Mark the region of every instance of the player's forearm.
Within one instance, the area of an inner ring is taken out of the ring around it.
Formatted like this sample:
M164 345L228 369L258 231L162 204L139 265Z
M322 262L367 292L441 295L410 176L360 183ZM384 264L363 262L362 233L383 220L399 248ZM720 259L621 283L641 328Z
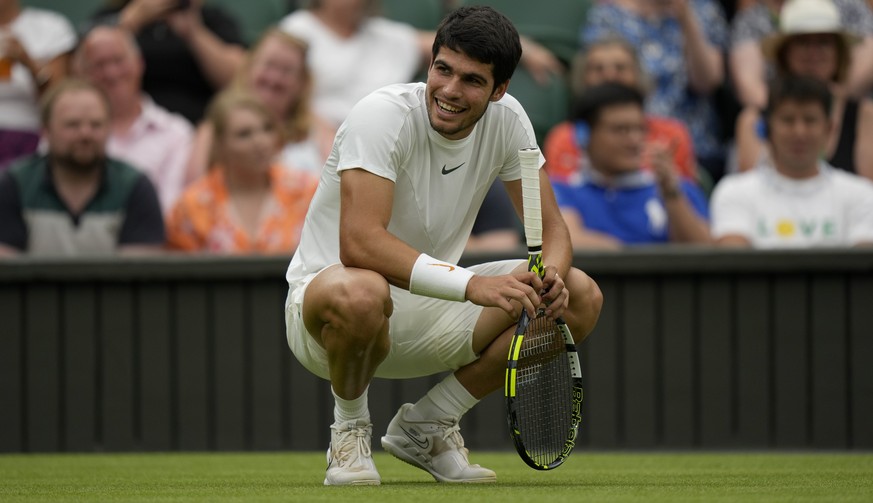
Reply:
M565 277L572 265L573 251L569 232L559 214L558 220L549 225L545 225L543 232L543 263L546 265L554 265L558 270L559 274Z
M413 266L420 253L385 229L368 231L340 231L340 260L344 266L374 271L382 275L391 284L400 288L409 289L410 279Z

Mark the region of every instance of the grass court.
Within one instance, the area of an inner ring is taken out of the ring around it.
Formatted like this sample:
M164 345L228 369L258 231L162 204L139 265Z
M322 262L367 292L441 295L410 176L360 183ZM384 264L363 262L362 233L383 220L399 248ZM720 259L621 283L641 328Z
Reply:
M470 460L496 470L499 479L497 485L465 486L438 484L428 474L390 457L377 447L374 456L384 484L380 487L323 487L324 453L170 453L136 454L26 454L0 455L0 502L145 502L222 502L245 501L392 503L525 501L530 502L667 502L688 501L711 502L868 502L873 501L873 453L776 453L772 452L742 453L575 452L561 468L540 473L527 467L513 452L472 453Z

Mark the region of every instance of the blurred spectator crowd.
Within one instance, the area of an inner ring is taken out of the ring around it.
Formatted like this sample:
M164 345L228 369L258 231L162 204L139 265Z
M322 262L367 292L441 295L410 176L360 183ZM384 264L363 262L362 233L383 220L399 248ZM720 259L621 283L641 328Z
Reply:
M337 130L356 101L384 84L426 80L435 28L448 10L467 3L491 5L513 19L522 37L523 57L508 89L529 114L575 249L619 250L629 246L680 243L689 245L776 248L873 246L873 0L434 0L90 0L0 0L0 256L172 253L292 254ZM487 195L468 246L469 251L516 251L524 241L513 205L498 182Z

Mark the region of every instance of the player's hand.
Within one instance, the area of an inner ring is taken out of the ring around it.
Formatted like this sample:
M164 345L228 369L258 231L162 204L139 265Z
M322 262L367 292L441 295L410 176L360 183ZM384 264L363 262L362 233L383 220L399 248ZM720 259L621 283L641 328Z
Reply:
M540 307L544 309L546 316L553 320L560 317L568 306L569 300L569 291L565 287L564 281L559 275L556 266L546 266L543 282L544 290Z
M518 318L521 314L520 306L532 317L536 316L537 307L542 304L542 300L538 294L543 288L543 283L535 273L526 271L498 276L492 276L474 275L467 284L466 298L475 304L488 307L497 307L503 310L512 318Z

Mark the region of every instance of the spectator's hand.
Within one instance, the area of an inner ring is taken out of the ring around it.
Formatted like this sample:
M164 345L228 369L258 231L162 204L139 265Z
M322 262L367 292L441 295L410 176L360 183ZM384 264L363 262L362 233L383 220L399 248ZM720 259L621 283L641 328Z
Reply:
M529 71L536 82L543 86L547 85L551 76L563 76L565 70L564 66L558 58L548 49L536 42L526 37L521 36L522 52L520 63Z
M201 14L202 0L191 0L190 5L187 9L177 10L171 13L167 18L167 22L176 35L185 40L189 40L192 35L195 31L204 27Z
M686 11L690 12L691 8L690 4L688 0L653 0L653 2L657 8L661 9L661 12L665 12L678 17Z
M10 34L2 40L2 53L8 58L15 62L29 67L33 65L33 61L30 57L27 51L17 38L14 35Z
M677 194L680 190L680 182L676 167L673 160L672 149L665 142L652 142L647 145L644 157L647 158L657 182L659 188L663 197L667 198L669 196Z
M660 8L662 12L673 16L677 18L681 18L687 15L691 14L691 10L689 0L654 0L654 2L658 8Z
M150 24L167 18L167 16L177 10L179 0L132 0L120 11L120 24L135 33L144 27Z

